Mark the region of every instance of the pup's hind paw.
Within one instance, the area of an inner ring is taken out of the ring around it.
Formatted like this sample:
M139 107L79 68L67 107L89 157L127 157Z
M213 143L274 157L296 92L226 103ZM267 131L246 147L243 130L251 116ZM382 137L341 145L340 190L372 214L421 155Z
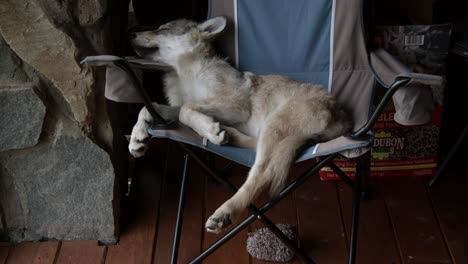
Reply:
M219 234L222 230L224 228L231 224L232 222L230 218L230 215L223 215L222 218L217 218L212 216L209 218L208 219L205 225L206 231L209 232L217 234Z
M229 141L228 133L225 130L221 129L220 125L217 121L216 123L213 123L209 130L209 137L207 137L211 142L218 145L222 145L228 143Z
M233 219L234 221L237 217L237 213L229 206L229 202L228 202L224 204L219 208L210 216L206 222L205 227L207 232L218 234L222 231L223 228L225 228L231 224L232 224Z

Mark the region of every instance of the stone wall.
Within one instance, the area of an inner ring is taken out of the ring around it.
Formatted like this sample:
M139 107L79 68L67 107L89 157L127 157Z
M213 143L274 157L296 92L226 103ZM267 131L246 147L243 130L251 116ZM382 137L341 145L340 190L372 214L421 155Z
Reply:
M83 67L78 63L84 56L111 53L115 50L110 32L119 32L109 26L113 15L108 7L112 3L125 7L126 0L1 0L0 6L0 97L0 232L14 241L46 239L98 239L105 243L115 243L118 231L119 197L118 176L122 177L122 165L125 159L124 149L116 129L117 125L108 120L119 120L107 113L108 108L103 96L103 70Z

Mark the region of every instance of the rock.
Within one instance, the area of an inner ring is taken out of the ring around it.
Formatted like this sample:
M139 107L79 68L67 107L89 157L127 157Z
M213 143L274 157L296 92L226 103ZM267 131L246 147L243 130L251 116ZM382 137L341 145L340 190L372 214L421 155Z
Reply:
M25 73L21 68L21 60L16 57L11 51L11 50L5 42L3 38L0 35L0 58L2 58L0 65L0 83L11 82L26 82L30 81Z
M83 26L90 26L94 25L101 19L102 19L106 12L107 8L107 1L91 0L82 0L78 2L78 8L74 9L78 12L79 23Z
M66 240L75 240L98 239L105 243L116 243L116 235L114 207L114 170L108 154L83 135L70 135L66 133L70 128L64 127L59 134L55 142L40 144L36 147L31 149L18 151L15 155L0 155L0 162L4 168L0 182L0 190L5 221L12 241L21 241L36 240L44 238Z
M69 105L74 117L78 122L86 123L91 115L88 105L88 101L92 91L93 81L93 76L92 72L86 70L82 70L79 64L79 58L74 57L79 51L71 37L66 34L55 26L44 12L34 1L26 0L2 0L0 3L0 31L4 38L11 48L20 58L46 77L58 88ZM84 43L82 44L87 46L90 44Z
M30 84L25 84L27 85L0 86L0 151L30 147L36 145L41 134L46 108L41 99L39 98Z

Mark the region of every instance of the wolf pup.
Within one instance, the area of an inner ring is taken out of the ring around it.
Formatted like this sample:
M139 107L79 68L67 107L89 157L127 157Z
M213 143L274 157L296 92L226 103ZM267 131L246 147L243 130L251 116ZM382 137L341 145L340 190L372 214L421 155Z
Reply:
M208 219L205 225L207 231L218 233L240 214L264 188L269 187L271 195L275 195L283 188L289 170L301 146L311 141L315 143L336 138L346 133L350 127L350 122L333 97L318 85L299 82L285 77L274 75L256 75L252 73L238 71L224 60L215 56L210 42L222 32L226 25L226 18L216 17L200 24L187 20L177 20L163 25L156 30L139 32L132 34L132 43L138 55L169 67L164 77L164 90L170 106L155 104L155 108L165 118L176 118L200 135L215 144L229 144L240 147L256 149L256 159L245 182L235 195L218 208ZM143 107L133 129L129 146L130 153L137 158L145 153L148 136L147 130L152 122L151 114Z

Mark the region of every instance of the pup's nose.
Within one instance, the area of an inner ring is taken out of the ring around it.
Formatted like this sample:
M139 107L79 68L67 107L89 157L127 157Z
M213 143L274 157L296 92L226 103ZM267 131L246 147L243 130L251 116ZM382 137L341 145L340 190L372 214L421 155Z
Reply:
M131 40L132 39L136 38L136 34L137 35L135 31L131 32L129 32L128 36Z
M139 26L135 26L131 28L128 31L128 37L129 39L133 39L136 38L137 34L137 33L139 30Z

